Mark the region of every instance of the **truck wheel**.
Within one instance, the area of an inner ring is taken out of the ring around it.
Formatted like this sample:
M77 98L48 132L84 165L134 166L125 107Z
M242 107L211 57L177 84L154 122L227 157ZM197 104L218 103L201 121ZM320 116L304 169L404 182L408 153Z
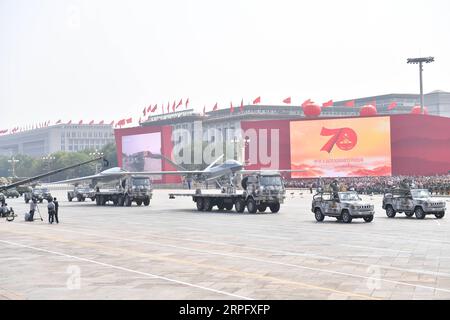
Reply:
M130 207L132 204L131 198L127 195L125 195L124 204L125 206Z
M257 208L256 203L254 200L255 199L249 198L247 201L247 209L249 213L255 213L257 212Z
M95 201L95 199L97 198L93 197L92 196L91 201Z
M350 214L347 210L346 210L342 212L342 219L344 223L350 223L352 222L352 218Z
M396 212L395 211L391 205L388 205L386 208L386 213L387 217L392 218L394 218L396 216Z
M69 195L68 200L70 202L72 202L72 199Z
M83 198L82 196L81 201L84 202L85 200L84 196Z
M204 201L204 211L212 211L213 206L212 202L210 198L205 198Z
M118 199L118 206L124 206L124 197L123 196L119 196Z
M77 199L80 203L81 201L81 196L77 196Z
M372 216L365 216L367 217L363 217L364 221L368 223L372 222L374 217Z
M150 198L148 197L146 197L143 202L144 206L149 206L150 202Z
M142 204L142 200L137 200L136 202L137 206L141 206Z
M204 205L204 199L200 197L196 199L196 204L198 212L199 211L203 211Z
M269 206L272 213L275 213L279 212L280 208L280 203L276 202L278 203L274 203Z
M264 205L262 204L258 206L258 211L262 213L266 211L267 207L268 206L264 204Z
M101 205L100 196L96 196L95 201L96 199L96 205L99 206Z
M235 208L236 212L241 213L243 213L245 209L245 201L243 199L240 199L236 200L235 204Z
M412 217L414 214L414 212L405 212L405 215L408 217Z
M314 212L315 214L315 218L318 222L322 222L323 221L325 217L321 211L321 209L320 208L316 208Z
M107 198L102 196L101 199L101 205L104 206L105 206L107 202Z
M445 212L441 212L436 214L435 213L435 217L438 219L442 219L445 215Z
M25 203L27 203L28 204L30 200L29 199L25 199Z
M425 213L421 207L417 207L414 211L415 215L417 219L424 219L425 217Z
M229 203L231 204L225 204L225 208L227 211L231 211L233 208L233 203Z

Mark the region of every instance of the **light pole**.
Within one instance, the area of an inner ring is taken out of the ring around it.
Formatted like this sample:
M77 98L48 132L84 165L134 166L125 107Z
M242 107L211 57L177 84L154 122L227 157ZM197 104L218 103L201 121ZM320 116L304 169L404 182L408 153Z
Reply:
M11 163L12 169L12 176L15 177L16 177L15 170L15 164L19 162L20 160L14 158L14 156L12 156L12 158L8 160L8 163Z
M423 63L430 63L434 62L434 57L425 57L421 58L408 58L407 61L408 64L419 64L420 82L420 96L421 110L421 114L425 113L424 112L424 104L423 85L423 74L422 76L423 70Z
M249 145L251 141L252 140L248 137L245 137L244 140L244 163L246 166L250 164L250 154ZM248 156L247 158L247 154L248 152Z
M99 152L97 149L93 152L89 153L89 155L95 158L95 157L99 157L104 155L104 153L103 152ZM99 169L98 165L98 161L96 164L95 170L96 169L95 175L96 174L98 174Z

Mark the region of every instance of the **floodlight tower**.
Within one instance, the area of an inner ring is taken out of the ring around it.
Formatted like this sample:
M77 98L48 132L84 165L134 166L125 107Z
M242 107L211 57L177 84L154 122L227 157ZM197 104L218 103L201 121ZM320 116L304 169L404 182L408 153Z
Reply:
M408 64L419 64L420 80L420 92L421 110L421 114L423 114L424 110L424 104L423 85L423 74L422 76L423 70L423 63L430 63L434 62L434 57L426 57L422 58L408 58L407 61Z

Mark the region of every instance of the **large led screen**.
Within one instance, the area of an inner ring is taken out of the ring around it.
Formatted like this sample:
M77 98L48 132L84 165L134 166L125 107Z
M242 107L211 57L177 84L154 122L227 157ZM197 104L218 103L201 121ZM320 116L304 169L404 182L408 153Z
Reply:
M162 171L162 161L153 157L152 154L161 155L161 132L155 132L153 133L138 134L132 135L127 135L122 137L122 165L124 169L131 171ZM154 179L159 179L162 177L156 177L155 175Z
M372 118L330 119L326 120L292 121L290 125L291 169L296 170L304 170L304 172L295 172L291 173L291 178L314 177L344 177L367 176L391 176L390 117L374 117Z

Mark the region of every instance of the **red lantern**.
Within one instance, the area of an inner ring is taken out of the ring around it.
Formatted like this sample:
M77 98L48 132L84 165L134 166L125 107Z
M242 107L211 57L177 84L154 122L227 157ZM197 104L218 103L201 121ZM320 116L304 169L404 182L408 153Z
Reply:
M360 116L372 116L377 115L377 110L375 106L371 105L364 105L360 110Z
M321 108L320 106L313 103L308 103L303 106L303 111L306 117L318 117L321 113Z
M413 107L410 113L413 114L422 114L421 111L421 106L418 105ZM427 115L428 113L427 107L424 107L423 114Z

